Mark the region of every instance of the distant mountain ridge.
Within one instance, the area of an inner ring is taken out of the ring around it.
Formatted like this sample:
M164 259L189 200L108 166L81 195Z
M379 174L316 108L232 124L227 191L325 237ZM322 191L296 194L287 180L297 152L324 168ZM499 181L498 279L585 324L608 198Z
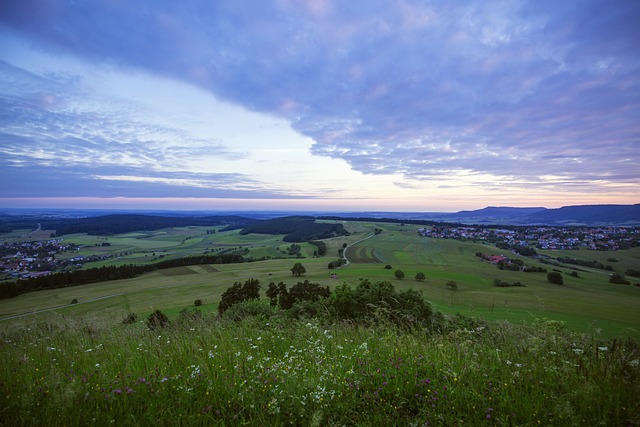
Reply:
M603 225L631 225L635 226L640 225L640 204L628 205L618 205L609 204L605 205L579 205L550 209L538 207L526 208L504 207L487 207L482 209L470 211L462 211L454 213L438 215L437 221L453 221L467 223L475 223L525 225L586 225L590 226Z

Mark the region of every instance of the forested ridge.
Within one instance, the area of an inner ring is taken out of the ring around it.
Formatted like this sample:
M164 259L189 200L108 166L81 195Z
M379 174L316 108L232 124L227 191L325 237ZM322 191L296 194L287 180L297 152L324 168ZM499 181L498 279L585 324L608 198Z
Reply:
M252 233L277 235L284 234L283 242L305 242L311 240L330 238L342 235L350 235L340 223L318 223L314 217L306 216L291 216L266 220L256 221L244 227L239 234L248 234Z

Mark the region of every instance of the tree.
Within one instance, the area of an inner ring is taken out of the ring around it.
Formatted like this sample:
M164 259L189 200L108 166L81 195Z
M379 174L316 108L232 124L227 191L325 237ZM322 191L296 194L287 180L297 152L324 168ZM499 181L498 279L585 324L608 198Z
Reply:
M457 282L450 280L451 281L447 281L446 284L447 289L454 290L454 291L458 289L457 284Z
M394 272L396 278L400 280L404 278L405 277L405 273L401 270L396 270L395 273Z
M627 280L626 280L624 276L618 273L614 273L610 276L609 281L610 283L619 284L630 285L631 283Z
M222 314L230 307L241 302L258 299L260 296L259 292L260 288L260 283L258 279L249 279L243 284L237 281L221 295L221 300L218 306L219 313Z
M418 272L415 277L416 280L420 282L424 281L426 278L425 274L422 272Z
M270 305L273 306L277 306L278 304L278 299L279 291L277 285L274 283L276 282L273 282L269 283L268 288L266 292L266 296L270 299Z
M292 274L295 276L299 277L305 274L306 273L306 269L302 264L298 262L299 263L295 263L293 267L291 269Z
M547 274L547 278L549 282L554 284L563 285L563 278L561 273L557 272L554 271Z

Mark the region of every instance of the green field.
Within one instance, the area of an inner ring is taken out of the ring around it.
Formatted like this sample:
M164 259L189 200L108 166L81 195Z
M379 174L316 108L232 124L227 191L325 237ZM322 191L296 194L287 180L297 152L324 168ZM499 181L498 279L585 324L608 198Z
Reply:
M240 264L193 266L153 272L134 279L93 284L31 293L0 301L0 318L51 309L59 313L91 313L97 316L117 320L132 312L144 314L156 309L178 311L193 304L195 299L203 299L206 309L215 310L221 294L236 281L254 278L261 280L263 292L270 281L294 284L299 280L292 277L290 270L294 262L301 261L307 271L304 278L331 287L343 283L354 285L362 278L391 281L398 289L413 288L422 291L438 310L447 314L459 313L494 320L531 323L539 319L560 320L572 329L604 338L628 336L640 341L640 287L608 284L609 271L578 267L579 278L564 274L564 286L549 284L544 273L526 273L501 270L475 256L476 252L500 254L500 250L492 245L421 237L416 232L416 226L370 222L346 222L345 227L353 234L326 240L327 256L313 258L314 245L301 244L302 260L289 257L285 252L290 243L282 242L282 236L256 235L239 235L237 230L206 235L206 227L186 227L105 237L81 235L64 236L65 241L86 245L78 254L88 255L100 253L114 257L87 264L86 268L104 265L141 264L182 256L242 249L251 257L266 260ZM640 248L615 252L569 251L561 254L576 258L598 260L622 273L640 265ZM327 264L338 257L338 250L349 243L346 253L350 263L334 271L339 277L332 280ZM575 266L557 267L541 264L527 258L517 256L528 265L556 268L566 274ZM499 288L492 286L495 278L511 283L520 281L525 287ZM449 290L445 285L447 281L456 281L458 290ZM399 269L406 273L403 280L395 279L394 272ZM420 283L413 278L419 272L426 274L426 280ZM372 235L375 227L383 230L382 234ZM79 304L69 304L76 298ZM393 269L384 269L388 263ZM547 251L546 255L559 256Z

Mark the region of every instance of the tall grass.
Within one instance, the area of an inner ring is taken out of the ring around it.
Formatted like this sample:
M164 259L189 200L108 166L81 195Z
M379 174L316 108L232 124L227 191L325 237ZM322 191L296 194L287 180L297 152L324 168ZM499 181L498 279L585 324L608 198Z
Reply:
M556 322L542 321L532 328L504 323L482 323L465 319L459 320L456 327L439 334L402 330L387 324L366 327L347 324L324 325L315 320L295 320L265 309L263 315L236 322L218 320L213 314L183 313L166 328L148 330L144 320L128 325L118 323L104 324L89 317L51 317L45 320L15 322L3 325L0 335L0 425L448 425L640 425L640 349L631 341L598 342L591 337L576 335Z

